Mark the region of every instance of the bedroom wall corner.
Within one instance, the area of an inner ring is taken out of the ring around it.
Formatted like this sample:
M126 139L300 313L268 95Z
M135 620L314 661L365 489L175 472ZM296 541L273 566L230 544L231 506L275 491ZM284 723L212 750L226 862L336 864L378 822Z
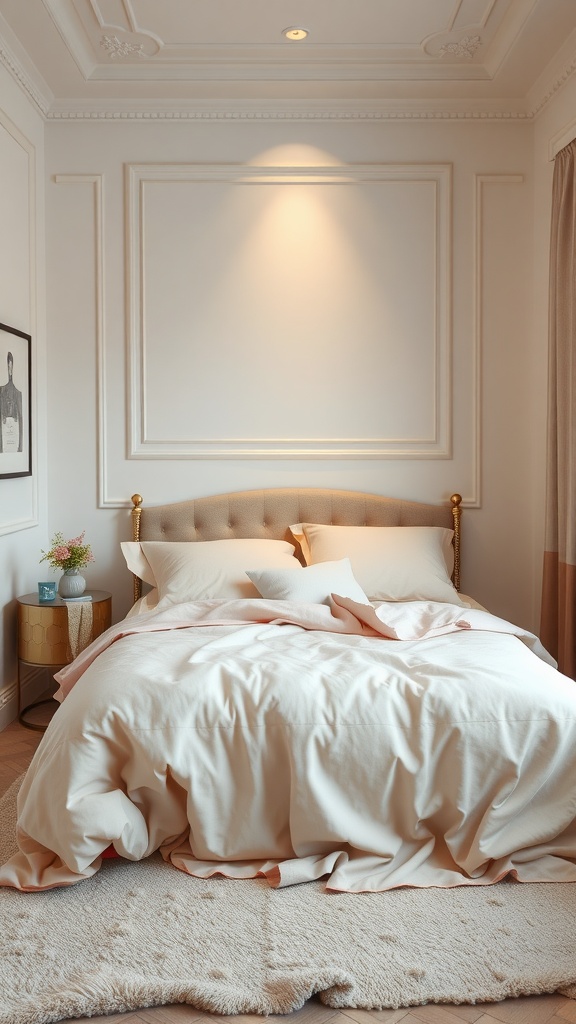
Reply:
M0 193L0 223L2 231L2 250L0 256L0 321L31 336L31 423L32 473L28 477L0 477L0 607L0 731L16 717L18 708L17 617L16 597L35 588L39 577L38 560L46 539L47 504L46 387L45 264L44 120L40 111L6 69L0 65L0 172L3 181L11 184ZM23 696L25 701L33 699L46 684L44 673L22 673ZM0 384L7 381L7 367L3 363L0 367Z

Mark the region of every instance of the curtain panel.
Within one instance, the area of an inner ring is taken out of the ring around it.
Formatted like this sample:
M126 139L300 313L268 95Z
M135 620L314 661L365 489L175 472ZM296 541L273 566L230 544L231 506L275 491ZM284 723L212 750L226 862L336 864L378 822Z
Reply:
M576 679L576 139L556 155L553 180L550 260L549 314L548 445L546 512L546 526L540 635L544 645L557 660L560 671Z

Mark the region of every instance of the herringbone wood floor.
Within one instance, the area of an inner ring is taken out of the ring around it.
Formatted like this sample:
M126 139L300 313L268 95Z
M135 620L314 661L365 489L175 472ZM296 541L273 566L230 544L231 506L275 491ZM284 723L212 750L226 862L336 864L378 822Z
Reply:
M431 1005L403 1009L370 1012L352 1009L337 1011L324 1006L317 999L312 999L300 1010L286 1017L267 1018L280 1024L341 1024L450 1024L557 1024L576 1023L576 1001L555 995L505 1000L499 1003L455 1006ZM191 1024L196 1021L205 1024L219 1024L224 1021L233 1024L262 1024L261 1018L254 1016L222 1017L207 1015L185 1005L171 1005L121 1014L90 1018L92 1024ZM43 734L30 730L15 722L0 733L0 795L25 771Z

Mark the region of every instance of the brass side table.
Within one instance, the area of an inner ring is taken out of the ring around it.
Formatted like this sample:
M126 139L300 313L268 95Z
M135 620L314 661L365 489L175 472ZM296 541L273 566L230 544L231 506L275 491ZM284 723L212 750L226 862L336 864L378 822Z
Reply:
M44 704L50 704L54 698L36 701L21 709L21 665L36 667L58 669L70 662L67 603L58 596L52 602L40 602L36 592L18 597L18 697L19 709L18 718L22 725L38 731L45 731L46 726L27 721L25 717L30 710ZM94 590L85 592L92 597L91 605L93 610L92 641L111 626L111 594L104 591Z

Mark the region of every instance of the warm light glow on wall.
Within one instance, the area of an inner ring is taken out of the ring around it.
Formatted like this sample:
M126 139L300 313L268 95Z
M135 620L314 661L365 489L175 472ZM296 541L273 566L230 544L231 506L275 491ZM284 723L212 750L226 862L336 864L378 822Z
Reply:
M327 204L321 190L313 184L271 185L267 190L268 202L260 208L257 219L229 264L230 277L225 287L240 295L254 293L256 269L258 280L259 308L270 323L281 308L287 329L267 342L274 348L284 346L291 337L293 353L303 347L302 356L306 355L310 335L314 337L315 361L323 350L330 348L332 331L322 331L318 311L323 318L327 309L339 309L342 316L354 319L353 307L365 288L367 268L361 264L358 254ZM352 306L348 300L351 294L355 296Z
M272 167L337 167L343 164L331 153L314 146L301 143L291 143L270 148L259 152L249 161L249 165Z

